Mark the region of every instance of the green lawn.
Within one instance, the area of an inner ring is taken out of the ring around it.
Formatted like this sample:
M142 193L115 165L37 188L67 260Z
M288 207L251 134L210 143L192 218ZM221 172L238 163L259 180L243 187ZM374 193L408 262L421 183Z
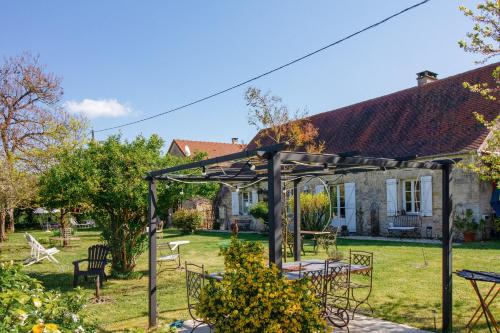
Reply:
M440 326L441 276L441 250L438 246L393 242L340 240L339 249L347 254L349 248L374 252L374 287L371 303L375 310L375 316L424 329L434 330L434 319ZM103 332L119 332L128 327L137 326L145 327L147 323L147 252L138 259L137 271L143 273L142 277L129 280L111 280L105 284L101 294L111 297L112 301L108 304L90 305L87 310L100 326ZM48 288L60 289L64 292L72 289L72 260L86 257L87 247L100 241L100 236L98 231L79 231L78 236L82 239L56 255L62 263L60 267L47 262L30 266L26 270L42 281ZM221 233L200 232L194 235L179 235L176 231L165 231L164 238L170 240L186 239L192 242L182 248L183 260L205 265L206 269L210 271L222 270L223 266L222 258L218 256L218 249L221 243L228 239L230 235ZM158 296L160 315L160 320L167 322L177 319L187 319L184 272L179 270L161 272L158 278ZM456 246L454 252L453 269L500 270L500 241ZM477 302L470 286L459 278L454 278L454 324L458 331L462 330L467 318L475 307ZM8 242L0 245L0 261L13 260L21 260L30 254L22 233L14 233ZM258 241L267 246L266 236L255 234L241 234L239 238ZM34 230L33 235L43 242L47 242L51 234ZM325 253L321 252L317 255L308 251L306 258L325 258ZM500 301L493 308L493 313L500 317ZM85 287L90 297L93 292L93 286L89 283ZM423 252L429 264L424 266ZM306 251L312 249L306 246Z

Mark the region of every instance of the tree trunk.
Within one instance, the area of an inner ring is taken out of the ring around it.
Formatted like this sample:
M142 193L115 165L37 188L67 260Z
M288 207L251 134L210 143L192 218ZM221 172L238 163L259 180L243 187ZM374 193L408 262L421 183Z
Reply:
M14 215L14 208L10 208L8 211L9 219L9 224L8 226L9 232L14 233L15 231L14 220L15 222Z
M68 227L65 220L65 216L66 212L64 208L61 208L60 211L60 231L63 242L63 247L65 247L69 246L69 241L71 241L67 238L66 237L65 229ZM72 235L68 236L71 237L71 236Z
M6 214L5 210L1 210L0 213L0 242L3 242L7 240L6 227Z

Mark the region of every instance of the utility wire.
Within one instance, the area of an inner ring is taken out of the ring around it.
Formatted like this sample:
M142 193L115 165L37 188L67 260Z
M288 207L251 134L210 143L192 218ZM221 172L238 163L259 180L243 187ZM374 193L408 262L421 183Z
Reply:
M288 62L280 66L258 75L219 91L212 94L163 112L147 117L134 121L115 126L97 130L94 131L94 133L106 131L121 128L146 121L152 119L177 111L199 103L230 91L278 71L294 64L341 43L366 31L374 28L390 20L422 5L432 0L425 0L404 9L392 15L366 27L338 40L305 55Z

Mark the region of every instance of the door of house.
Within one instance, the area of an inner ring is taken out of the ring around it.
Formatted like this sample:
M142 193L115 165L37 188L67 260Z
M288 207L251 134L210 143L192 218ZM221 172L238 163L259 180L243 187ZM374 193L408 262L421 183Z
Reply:
M347 226L349 232L356 233L356 212L355 189L355 183L346 183L344 184L330 185L330 193L333 212L334 216L332 220L332 225L339 228L344 225Z

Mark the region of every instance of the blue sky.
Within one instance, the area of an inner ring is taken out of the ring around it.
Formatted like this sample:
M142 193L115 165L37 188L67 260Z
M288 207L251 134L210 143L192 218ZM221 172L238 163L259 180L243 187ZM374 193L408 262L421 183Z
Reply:
M149 116L204 96L260 73L329 43L417 2L419 0L305 1L226 1L5 1L0 12L0 57L12 56L25 50L39 54L47 68L63 78L64 101L72 110L90 112L92 127L96 130ZM477 56L464 53L456 44L471 28L471 22L458 11L459 4L474 7L477 1L432 0L428 3L396 19L271 76L255 81L253 85L281 96L290 109L306 107L312 115L416 85L415 72L428 69L444 77L475 68ZM158 133L168 142L173 138L229 142L231 137L238 137L248 143L256 131L247 124L247 108L243 99L245 86L213 99L166 116L121 129L124 137L131 138L139 134ZM97 138L102 138L116 131L98 133ZM94 117L104 113L109 117Z

